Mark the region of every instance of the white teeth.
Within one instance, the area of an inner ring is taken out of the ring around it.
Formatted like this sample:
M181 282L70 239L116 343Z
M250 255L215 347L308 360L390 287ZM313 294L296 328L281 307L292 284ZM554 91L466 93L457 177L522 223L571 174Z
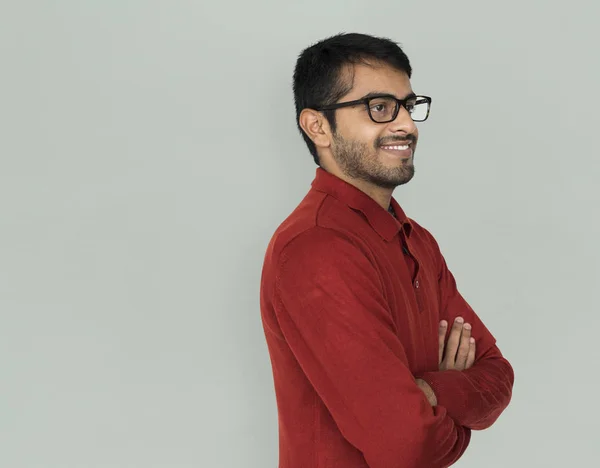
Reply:
M398 150L407 150L409 147L409 145L406 145L402 146L386 146L382 147L385 149Z

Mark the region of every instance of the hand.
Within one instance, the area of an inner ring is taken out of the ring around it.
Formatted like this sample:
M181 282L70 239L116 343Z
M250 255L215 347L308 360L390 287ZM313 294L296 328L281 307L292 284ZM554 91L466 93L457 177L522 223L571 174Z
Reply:
M416 383L423 392L431 406L433 407L437 405L437 398L433 390L427 382L421 379L417 378L416 380L415 378Z
M445 337L448 325L446 321L442 320L439 327L439 370L447 370L451 369L460 370L465 370L471 367L475 360L475 352L476 350L475 339L471 337L471 325L467 323L462 324L464 321L462 317L457 317L452 327L447 343L445 345Z

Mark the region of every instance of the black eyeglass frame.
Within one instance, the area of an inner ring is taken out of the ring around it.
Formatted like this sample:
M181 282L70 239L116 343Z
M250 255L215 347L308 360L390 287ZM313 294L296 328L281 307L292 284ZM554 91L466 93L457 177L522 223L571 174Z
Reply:
M408 112L407 105L408 102L416 99L415 105L424 102L428 103L427 113L425 118L417 120L413 119L416 122L423 122L429 117L431 106L432 98L424 95L410 95L403 99L399 99L392 95L388 94L372 94L357 100L339 103L315 108L315 110L320 111L336 110L342 108L360 105L365 105L367 109L369 116L374 123L388 123L393 121L397 118L400 108L404 107ZM378 121L374 119L371 113L370 101L378 98L390 98L396 101L396 106L391 119L383 121Z

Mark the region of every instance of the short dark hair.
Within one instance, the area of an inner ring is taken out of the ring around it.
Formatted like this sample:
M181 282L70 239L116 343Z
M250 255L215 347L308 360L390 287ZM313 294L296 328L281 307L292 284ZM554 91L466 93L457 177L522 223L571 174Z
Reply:
M342 82L342 72L347 65L362 64L372 65L373 61L386 64L398 70L406 73L410 79L413 72L408 58L399 45L390 39L355 33L342 33L323 40L305 49L298 58L294 72L293 83L297 125L317 165L320 166L316 146L300 126L299 119L301 111L306 108L315 108L335 103L352 89L353 83ZM323 111L334 133L336 128L335 111Z

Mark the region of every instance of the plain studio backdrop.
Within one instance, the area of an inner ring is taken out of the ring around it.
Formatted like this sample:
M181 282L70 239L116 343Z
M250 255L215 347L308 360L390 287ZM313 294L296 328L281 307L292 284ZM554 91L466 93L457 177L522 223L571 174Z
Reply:
M316 167L296 128L291 85L294 63L302 48L338 32L361 32L393 38L403 46L414 66L414 91L434 97L430 120L421 124L415 179L394 192L407 213L434 233L462 292L497 339L517 373L512 404L492 428L475 434L458 467L540 467L593 466L600 456L598 350L600 259L598 112L600 74L597 2L429 2L304 0L300 2L106 1L0 2L0 466L4 468L262 468L278 466L277 415L271 370L260 318L258 295L263 256L271 234L309 189Z

